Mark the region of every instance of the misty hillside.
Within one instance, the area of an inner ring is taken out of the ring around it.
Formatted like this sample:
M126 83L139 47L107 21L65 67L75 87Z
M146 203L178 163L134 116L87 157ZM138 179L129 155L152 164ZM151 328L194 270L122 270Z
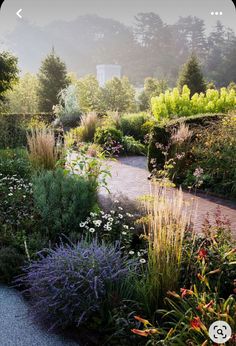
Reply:
M54 46L56 52L66 63L68 70L75 72L79 77L91 73L95 73L97 64L111 64L116 63L121 65L123 74L128 76L133 83L138 84L142 83L145 77L150 76L168 79L171 84L175 83L180 66L184 63L193 50L202 63L209 80L213 79L217 82L223 84L236 77L227 72L227 66L235 63L234 55L236 48L234 33L219 23L212 33L207 37L203 20L193 17L180 18L175 25L166 25L157 14L152 13L138 14L135 20L135 24L133 28L128 27L113 19L107 19L92 15L81 16L72 22L56 21L43 28L35 26L22 20L15 30L6 36L7 46L19 57L19 65L22 71L37 72L42 60ZM225 79L218 80L218 68L225 68ZM212 75L212 65L215 69Z

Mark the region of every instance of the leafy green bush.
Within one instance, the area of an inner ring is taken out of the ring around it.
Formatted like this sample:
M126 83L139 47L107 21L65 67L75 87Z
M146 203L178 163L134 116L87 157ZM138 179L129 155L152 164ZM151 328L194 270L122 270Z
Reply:
M177 152L173 146L171 148L171 135L173 131L179 128L182 124L186 124L193 133L192 140L196 137L197 134L202 132L204 128L206 129L218 122L226 115L222 114L198 114L187 117L183 117L176 119L171 120L165 124L160 124L153 126L151 133L148 149L148 167L150 172L154 169L162 169L164 165L165 161L165 156L163 153L172 150L173 153ZM185 148L185 152L186 150L189 148Z
M114 127L98 127L96 130L94 138L95 143L100 144L103 148L106 154L109 155L119 155L123 148L122 143L122 132Z
M150 119L150 115L147 113L142 112L144 113L137 113L125 114L121 117L120 121L121 125L121 129L124 135L133 137L137 140L139 140L143 141L144 140L144 136L147 134L146 129L146 128L142 126Z
M131 136L124 136L122 141L123 147L124 152L129 155L145 155L147 151L147 150L144 144L143 145L140 141L136 140Z
M194 160L191 165L186 166L182 168L183 179L183 183L187 186L191 185L195 181L196 169L201 166L202 172L202 188L210 190L219 194L230 196L236 198L236 170L235 166L236 158L236 115L231 115L222 119L218 124L214 124L198 134L198 135L191 145L190 150L194 158Z
M0 141L0 148L15 148L19 147L26 146L27 142L27 131L36 124L44 122L47 126L54 120L55 116L50 113L42 113L40 114L0 114L0 134L1 132Z
M161 94L157 97L153 97L151 101L152 107L152 111L155 117L159 120L167 119L172 118L178 116L189 116L194 114L209 113L226 113L227 111L235 109L236 105L236 93L233 89L229 90L225 88L221 88L220 91L212 89L207 89L206 94L200 93L201 94L196 93L190 98L190 89L185 85L183 89L181 94L177 88L174 88L171 92L166 90L165 94Z
M96 187L93 181L85 178L76 174L67 173L61 169L54 170L56 171L43 172L41 173L33 179L33 189L35 204L47 233L52 240L62 233L67 235L72 231L76 232L79 228L80 223L89 213L94 208L96 201Z

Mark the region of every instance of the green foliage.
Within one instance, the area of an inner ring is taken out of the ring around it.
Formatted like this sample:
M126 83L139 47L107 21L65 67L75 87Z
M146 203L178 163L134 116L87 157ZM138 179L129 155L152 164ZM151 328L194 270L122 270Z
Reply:
M6 100L6 93L7 91L12 89L13 85L17 82L19 70L17 66L18 60L15 56L12 55L8 52L0 52L0 103L1 108Z
M147 150L144 144L143 144L139 141L135 139L131 136L124 136L122 142L124 152L129 155L145 155L147 151Z
M54 106L58 104L58 95L61 90L65 88L69 84L69 80L67 76L66 66L55 53L53 49L52 52L46 57L42 63L38 76L39 84L38 92L39 102L39 107L40 111L45 112L51 112Z
M26 146L27 142L27 131L32 128L39 127L39 128L48 126L53 121L54 117L52 114L43 113L39 114L0 114L0 130L1 134L0 139L0 148L14 148L19 147Z
M94 207L96 202L96 189L93 181L90 180L76 174L71 174L64 172L61 168L54 171L44 172L41 173L33 179L33 188L35 204L38 211L42 219L45 230L52 240L56 238L59 235L64 234L68 235L71 231L78 232L80 222L85 218Z
M21 178L30 178L31 169L29 161L26 150L22 149L16 149L14 150L10 149L6 149L4 150L0 150L0 173L1 177L7 176L7 175L11 176L16 175Z
M99 112L101 111L101 90L99 86L98 82L95 76L93 75L88 75L83 78L77 81L76 86L77 94L79 105L80 108L83 113L94 112L92 111Z
M148 147L148 168L151 173L154 169L159 169L163 168L165 161L164 148L168 148L171 135L170 134L166 129L165 127L160 125L155 125L152 130ZM157 143L161 143L162 147L157 146Z
M174 180L177 185L182 184L188 188L199 187L202 189L209 190L221 195L226 195L234 198L236 189L235 184L235 149L236 145L235 140L235 115L226 116L222 114L208 114L193 116L170 121L166 126L154 126L148 150L148 165L150 171L163 169L164 165L167 160L171 160L174 164L169 171L170 175L169 178ZM190 140L179 143L173 142L172 133L180 128L182 124L186 124L192 134ZM201 172L200 177L197 172Z
M146 111L151 109L151 98L157 96L161 95L160 94L165 92L168 88L167 81L163 80L158 80L154 78L149 77L145 79L144 84L144 88L143 92L139 95L139 106L141 111Z
M39 85L38 80L36 76L29 73L27 73L22 77L20 78L18 83L13 86L12 90L7 93L8 107L8 111L11 113L15 113L24 114L33 113L33 114L37 113L39 109L38 106L39 99L38 96L38 89Z
M70 174L71 172L76 175L78 175L86 180L90 181L95 191L98 192L99 187L107 188L107 177L111 175L109 171L104 163L105 156L103 151L100 151L101 147L98 147L98 145L94 144L96 152L96 156L93 151L89 152L89 147L85 144L81 144L79 148L80 149L78 154L72 152L68 157L67 168L67 173Z
M186 186L192 185L196 168L200 166L203 171L202 184L201 188L208 189L214 192L225 196L226 195L235 198L236 196L236 172L235 168L236 156L236 120L235 115L230 115L216 124L213 124L203 131L199 132L197 137L188 150L191 151L194 160L188 165L182 166L182 180Z
M179 116L188 116L196 114L211 113L225 113L230 110L235 109L236 103L236 93L233 89L229 90L225 88L221 88L220 91L212 89L207 89L206 94L200 93L201 94L196 93L190 98L190 89L184 84L183 89L181 94L178 89L174 87L173 91L166 91L165 94L160 94L160 96L152 98L151 102L152 106L152 111L157 120L167 120L174 117Z
M105 86L102 90L102 104L105 110L107 111L130 112L134 111L136 107L135 102L135 92L134 88L130 83L127 77L124 77L121 79L115 77L111 80L106 82Z
M178 82L179 89L182 90L185 85L187 85L190 90L190 96L192 96L196 93L204 93L206 90L206 85L200 67L197 57L195 55L191 55L191 56L187 62L184 66L180 74Z
M19 274L19 267L23 265L25 260L25 256L12 247L1 247L0 250L0 282L11 284L13 278L18 274Z
M137 140L144 141L144 138L147 133L147 128L143 125L150 119L150 115L147 113L141 112L143 113L131 113L122 115L120 121L120 125L121 129L125 136L131 136L135 138Z
M111 127L107 127L103 126L105 127L98 127L96 130L94 138L95 143L100 144L103 148L106 154L109 155L119 155L123 147L122 146L122 132L114 127L110 126Z

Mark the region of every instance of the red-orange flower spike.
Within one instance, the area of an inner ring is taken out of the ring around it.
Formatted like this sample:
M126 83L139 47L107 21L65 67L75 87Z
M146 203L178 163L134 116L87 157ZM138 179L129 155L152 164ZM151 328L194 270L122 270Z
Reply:
M134 316L135 319L140 322L143 323L143 324L145 328L149 325L149 326L153 326L152 325L149 321L138 316Z
M198 259L201 260L206 258L208 253L206 252L208 251L203 248L199 250L198 253Z

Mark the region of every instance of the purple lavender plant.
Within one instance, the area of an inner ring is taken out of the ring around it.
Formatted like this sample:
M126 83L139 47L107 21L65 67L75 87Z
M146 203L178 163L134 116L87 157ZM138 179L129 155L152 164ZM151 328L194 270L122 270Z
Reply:
M31 263L31 265L23 268L24 273L16 282L28 288L24 291L29 295L32 305L32 309L33 317L37 320L47 322L50 330L59 327L64 328L68 326L78 326L86 321L94 312L98 311L110 285L118 284L126 276L130 273L134 273L137 264L136 260L128 260L128 257L122 256L118 245L115 246L99 245L96 239L91 243L82 241L74 245L68 245L61 244L55 249L49 249L46 254L40 253L40 259Z

